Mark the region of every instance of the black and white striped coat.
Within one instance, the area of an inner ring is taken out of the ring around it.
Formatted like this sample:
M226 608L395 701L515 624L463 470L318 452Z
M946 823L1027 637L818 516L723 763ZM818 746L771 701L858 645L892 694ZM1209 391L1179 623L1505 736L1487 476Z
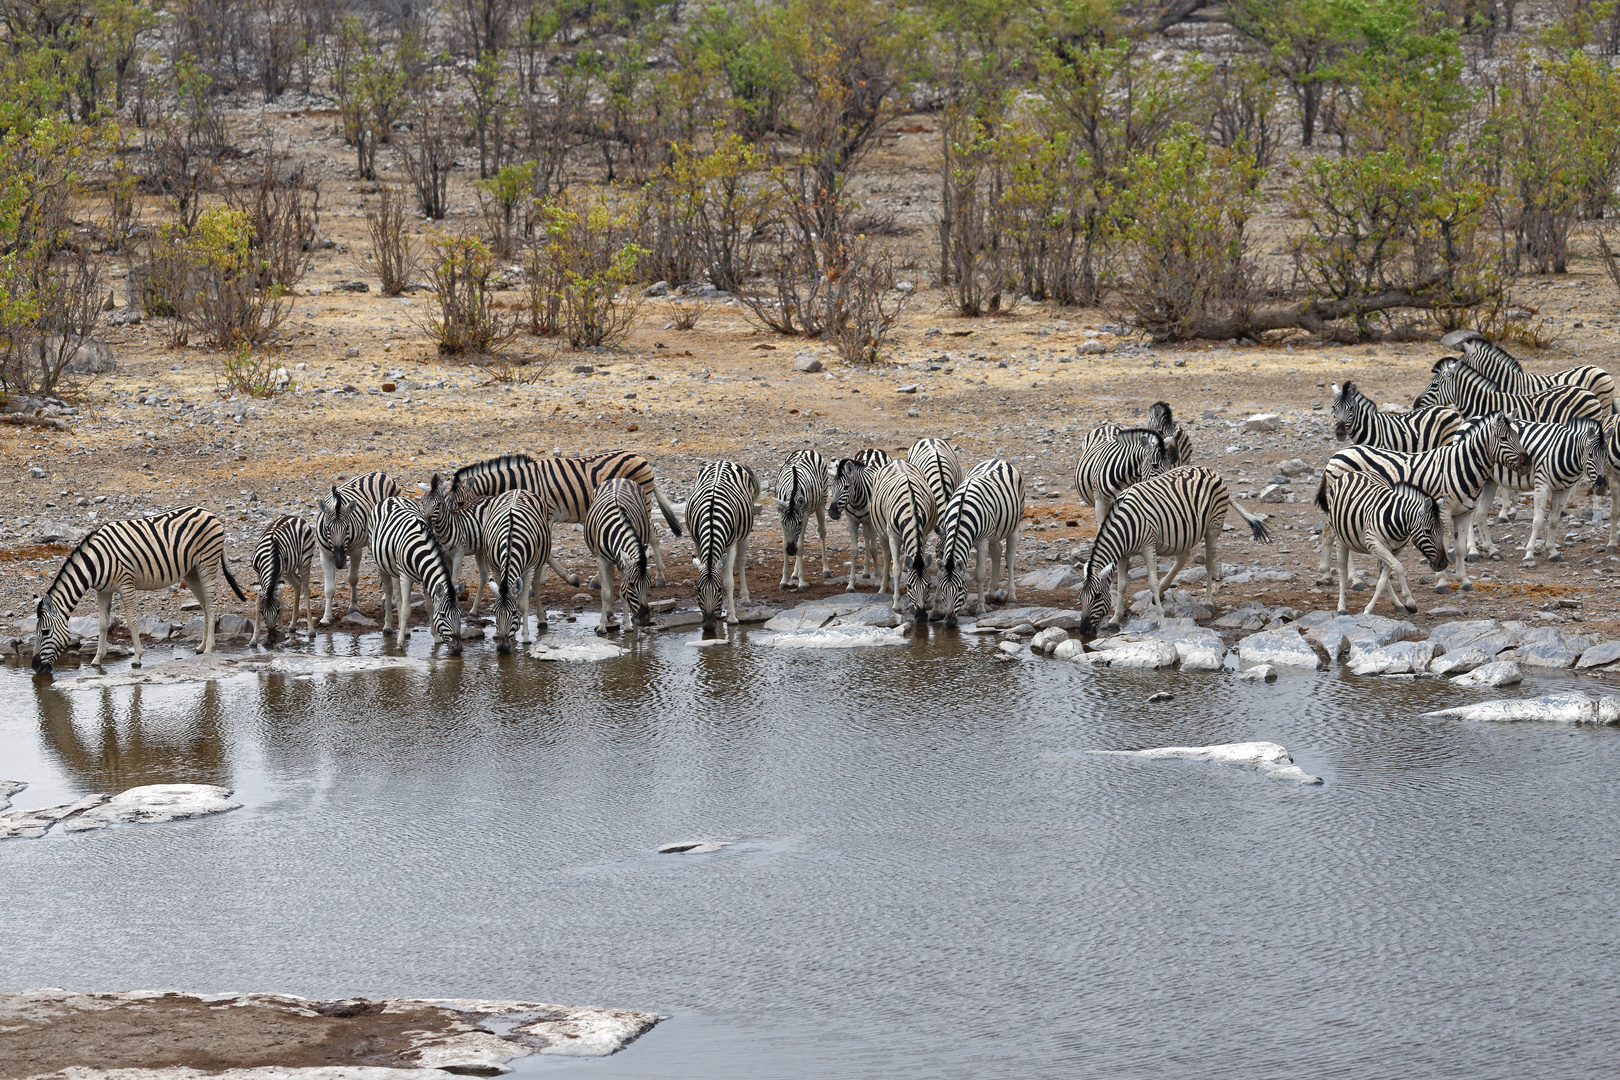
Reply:
M90 531L68 556L44 595L37 599L33 671L50 675L55 661L71 642L67 624L77 603L90 591L97 595L100 640L92 664L101 665L106 651L113 595L121 597L125 620L131 630L134 667L141 665L142 649L138 615L132 605L134 591L152 591L183 581L200 603L204 626L203 654L213 650L215 634L214 574L216 565L240 600L247 600L224 560L225 529L219 518L204 508L189 506L147 517L109 522Z
M1506 393L1484 375L1455 358L1445 358L1437 364L1430 383L1416 401L1415 408L1442 405L1455 406L1466 418L1502 411L1517 418L1549 423L1562 423L1580 416L1600 421L1609 413L1608 406L1584 388L1573 385L1561 385L1524 393Z
M876 569L877 541L875 532L869 523L871 480L874 473L890 461L889 455L880 449L866 448L852 457L839 460L835 466L830 496L829 517L837 521L846 514L851 537L849 575L845 592L854 592L857 573L856 555L864 550L865 556L864 574L871 575Z
M1187 465L1192 463L1193 447L1191 439L1184 428L1175 421L1169 403L1158 400L1150 409L1146 426L1159 432L1174 452L1174 460L1177 465Z
M926 479L937 507L943 508L963 481L963 472L958 451L946 441L938 438L921 438L908 449L905 460L921 471Z
M1409 542L1415 545L1434 571L1442 572L1448 567L1437 500L1407 482L1392 486L1374 472L1353 472L1334 476L1326 486L1327 530L1333 533L1340 555L1338 614L1346 615L1350 552L1373 555L1380 565L1380 577L1363 614L1371 614L1394 573L1398 587L1399 601L1409 613L1418 611L1398 554ZM1397 603L1397 592L1391 588L1391 604Z
M1080 501L1093 507L1099 526L1119 494L1134 484L1176 467L1175 450L1159 431L1148 428L1118 428L1106 426L1091 432L1082 445L1074 476Z
M652 534L652 523L644 491L633 481L621 477L605 481L597 491L584 521L584 534L587 547L596 558L600 588L601 613L596 633L605 635L611 627L616 579L624 602L625 616L623 627L650 625L648 555Z
M472 600L469 616L477 616L490 576L490 567L485 555L485 518L490 501L495 497L480 495L449 498L447 487L439 474L434 474L420 502L423 513L428 519L436 539L448 556L453 586L461 596L460 574L462 561L469 554L474 556L479 583Z
M384 500L377 509L373 527L372 551L378 565L383 599L382 631L386 634L392 617L398 615L396 646L403 647L408 636L412 583L420 583L431 610L430 627L434 641L447 644L452 655L461 653L460 624L461 616L447 555L438 542L419 501L396 496Z
M1557 523L1575 487L1582 483L1592 484L1594 498L1606 492L1609 465L1604 427L1601 423L1580 417L1566 424L1545 424L1528 421L1514 421L1516 430L1532 463L1530 469L1512 469L1499 465L1494 468L1481 494L1479 512L1474 515L1468 554L1471 559L1480 555L1475 539L1484 539L1485 554L1494 559L1500 557L1489 530L1488 515L1499 490L1534 492L1534 517L1521 564L1533 567L1536 546L1545 546L1550 561L1563 561L1556 539Z
M902 595L913 619L926 620L928 604L927 538L938 526L938 508L928 478L922 470L908 460L896 459L881 468L874 477L870 519L879 538L881 560L879 574L878 593L884 592L886 577L892 593L891 608L897 612L904 610Z
M1581 365L1542 376L1525 372L1521 363L1504 349L1476 333L1462 335L1449 335L1442 341L1455 345L1461 336L1462 361L1483 375L1504 392L1518 394L1534 393L1560 386L1576 386L1585 389L1600 400L1608 411L1613 412L1616 406L1614 381L1607 371L1594 365Z
M784 463L778 475L774 499L780 519L784 545L783 569L779 588L786 589L795 584L800 591L807 588L803 573L805 529L811 516L815 518L821 545L824 579L831 576L826 547L826 511L828 480L827 460L815 450L799 450L792 453Z
M1089 556L1077 606L1081 613L1081 636L1093 638L1106 620L1117 624L1124 616L1130 558L1141 554L1145 562L1154 611L1163 615L1162 590L1180 574L1201 542L1204 548L1206 569L1206 602L1213 606L1215 581L1221 577L1217 545L1228 510L1235 510L1250 527L1255 540L1270 541L1263 519L1232 501L1220 476L1211 469L1185 465L1143 481L1123 491L1103 521ZM1168 575L1160 578L1156 562L1160 555L1172 555L1177 559ZM1118 588L1110 590L1110 570ZM1112 619L1107 619L1112 591Z
M266 527L255 550L254 566L258 579L258 606L259 620L250 644L257 644L262 638L270 648L279 643L280 586L284 581L292 587L294 600L290 628L295 635L300 604L304 607L308 627L313 633L314 625L309 597L310 571L316 548L315 531L303 518L289 515L276 518Z
M1606 552L1612 555L1620 550L1617 544L1617 531L1620 527L1620 520L1615 512L1620 510L1620 416L1606 418L1603 424L1605 439L1605 459L1608 472L1606 484L1609 494L1610 506Z
M1353 381L1334 388L1333 411L1335 422L1335 437L1340 442L1406 452L1418 452L1446 445L1455 440L1463 425L1463 417L1459 411L1449 406L1437 406L1415 409L1406 413L1382 413L1371 399L1362 394Z
M955 625L965 602L965 581L970 557L973 561L973 573L977 590L976 615L985 612L988 595L1001 582L1001 562L1005 557L1007 596L1013 603L1017 600L1014 563L1017 535L1025 499L1022 475L1016 467L1001 459L990 459L973 466L940 515L935 563L939 574L937 610L945 614L947 625ZM988 582L985 575L985 557L988 552L992 566Z
M1467 592L1474 587L1467 575L1464 548L1481 493L1497 464L1523 469L1530 463L1514 426L1502 412L1468 419L1456 442L1446 446L1414 454L1362 446L1347 448L1334 454L1324 468L1315 501L1320 509L1327 511L1325 486L1331 478L1348 472L1371 471L1382 477L1389 485L1406 482L1429 494L1439 502L1444 536L1455 537L1451 564L1460 587ZM1330 574L1337 545L1330 532L1324 529L1320 573ZM1454 518L1460 527L1453 532ZM1447 587L1443 576L1440 588Z
M747 465L722 460L704 464L691 490L686 507L686 521L696 552L694 563L698 571L697 590L705 631L717 627L723 601L726 621L733 626L739 622L734 595L734 577L741 579L741 602L748 603L750 599L746 577L747 544L754 522L755 506L761 490L757 477Z
M317 500L315 529L324 578L324 609L320 624L328 626L332 617L337 571L348 568L350 589L349 610L356 610L358 605L359 560L369 543L376 508L384 499L399 495L399 484L384 472L376 471L361 475L333 488L329 496Z
M514 489L493 497L484 504L485 513L482 540L482 565L492 569L497 585L496 616L496 636L498 652L510 652L514 626L520 643L529 643L528 621L531 592L538 590L551 550L552 538L549 511L537 495L525 489ZM546 629L545 609L541 607L536 630Z

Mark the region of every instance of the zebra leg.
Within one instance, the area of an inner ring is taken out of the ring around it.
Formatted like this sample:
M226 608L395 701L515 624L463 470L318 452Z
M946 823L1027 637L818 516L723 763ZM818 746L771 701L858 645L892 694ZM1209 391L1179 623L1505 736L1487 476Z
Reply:
M821 552L821 559L823 566L823 580L832 577L828 561L826 537L826 523L824 507L818 507L816 512L818 532L820 540Z
M748 536L744 536L740 538L736 548L737 554L735 565L740 586L741 601L744 605L751 603L750 595L746 575ZM737 618L733 618L732 623L738 622Z
M738 547L734 545L726 550L722 563L724 593L723 603L725 620L728 625L735 625L738 621L735 615L735 573L737 561Z
M782 571L781 578L778 586L779 590L786 590L792 584L792 575L789 571L793 561L787 551L788 541L784 535Z
M386 645L386 636L389 629L393 605L392 584L388 574L380 574L380 589L382 596L382 611L381 632L384 636L384 641Z
M1212 523L1205 535L1206 601L1213 611L1215 595L1215 582L1220 576L1220 566L1217 551L1221 525Z
M1408 613L1415 613L1417 609L1409 587L1405 570L1397 554L1391 550L1378 537L1369 537L1371 551L1383 566L1379 581L1372 600L1363 614L1371 614L1381 592L1388 587L1392 604L1396 604L1398 588L1399 600ZM1391 577L1395 583L1391 587Z
M187 577L187 584L199 601L203 613L204 635L202 653L211 653L215 646L217 616L215 613L213 575L203 573L200 569L194 568Z
M1616 511L1620 509L1620 473L1612 469L1608 472L1609 490L1609 513L1608 534L1605 549L1607 553L1615 553L1620 548L1617 544L1617 529L1620 525L1616 518ZM1595 511L1597 497L1594 493L1593 502Z
M486 591L489 579L489 565L483 554L481 552L474 554L479 575L479 582L478 589L473 601L469 614L476 616Z
M650 533L650 540L649 547L652 553L657 575L653 583L659 587L664 587L668 584L666 568L662 557L660 543L654 528Z
M364 551L364 547L357 547L349 552L349 584L350 592L349 611L358 612L358 584L360 576L360 558ZM408 607L408 594L405 599Z
M1007 575L1007 582L1009 602L1017 603L1017 592L1015 568L1017 529L1015 528L1003 541Z
M1160 586L1158 573L1156 548L1150 544L1145 547L1143 552L1150 594L1150 607L1158 616L1163 617L1164 613L1160 596Z
M1465 553L1465 541L1474 515L1480 512L1482 504L1477 503L1472 507L1466 509L1460 527L1451 512L1448 504L1441 507L1442 535L1451 537L1453 542L1453 556L1457 586L1464 592L1474 592L1474 584L1467 575ZM1441 580L1442 584L1436 589L1443 589L1444 576Z
M1337 553L1340 565L1339 570L1339 592L1336 613L1342 615L1348 614L1346 593L1348 589L1349 575L1349 545L1339 540L1337 547ZM1324 537L1328 536L1331 526L1324 530Z
M1124 620L1126 591L1128 587L1128 577L1129 555L1123 555L1116 563L1114 602L1110 625L1118 627Z
M578 576L563 569L556 560L555 552L548 552L546 562L562 581L566 582L573 587L579 587L580 582Z
M898 568L902 563L902 558L900 536L896 533L887 536L884 545L884 553L888 561L892 587L891 610L898 612L901 610L901 597L899 592L898 575Z
M1486 550L1492 560L1500 557L1489 531L1488 509L1494 505L1498 491L1498 486L1494 480L1487 480L1482 490L1478 505L1481 509L1472 516L1468 539L1468 561L1477 561L1481 557L1476 539L1483 538ZM1506 517L1499 514L1499 520L1506 521ZM1506 495L1508 490L1503 488L1502 493Z
M847 519L851 538L848 567L848 578L845 592L855 592L856 559L860 544L860 526L854 516L850 515Z
M1556 532L1559 527L1559 520L1573 493L1572 487L1561 492L1549 491L1547 497L1548 505L1544 522L1543 544L1548 553L1548 562L1562 562L1564 557L1557 543ZM1541 509L1538 505L1538 514Z
M600 611L599 623L596 632L604 636L612 624L612 607L613 583L611 567L604 557L597 555L598 570Z
M987 540L982 538L975 547L975 564L974 575L977 592L977 600L975 610L976 615L984 614L987 609L985 568Z
M1192 557L1192 551L1190 547L1185 553L1178 557L1167 576L1162 579L1162 587L1159 592L1161 610L1163 605L1162 597L1163 591L1174 586L1175 581Z
M92 664L97 667L102 664L107 647L111 618L112 598L115 590L110 587L104 590L97 590L99 633L98 646ZM122 589L116 590L124 598L123 607L127 621L131 625L134 642L134 666L139 668L140 650L138 626L128 600L129 596L133 590L126 584Z
M336 565L329 552L322 548L320 556L324 578L324 612L319 624L325 626L330 624L332 616L333 604L336 585Z

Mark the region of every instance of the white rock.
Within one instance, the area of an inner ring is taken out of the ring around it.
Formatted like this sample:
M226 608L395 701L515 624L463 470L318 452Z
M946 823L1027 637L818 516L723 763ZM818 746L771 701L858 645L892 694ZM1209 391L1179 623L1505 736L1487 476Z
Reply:
M0 815L0 839L15 837L36 839L42 836L59 821L86 811L106 801L108 796L104 794L92 794L70 803L30 810L12 810Z
M1051 653L1060 643L1070 639L1067 631L1060 628L1050 627L1037 633L1030 641L1031 652Z
M907 644L910 639L905 635L895 630L886 628L853 628L827 627L822 629L780 632L763 639L763 645L780 648L821 649L839 649L876 647Z
M1280 428L1281 418L1276 414L1262 413L1251 415L1245 422L1245 428L1250 431L1259 432L1275 432Z
M1063 659L1078 659L1086 655L1084 645L1079 639L1069 638L1055 645L1051 655L1056 658Z
M61 830L67 832L87 831L125 823L159 823L184 818L224 812L240 808L241 804L230 800L231 789L213 785L185 784L167 784L142 786L126 790L64 821Z
M1273 665L1262 663L1238 672L1236 676L1240 680L1268 683L1277 681L1278 675Z
M1174 646L1178 654L1180 671L1220 671L1223 665L1223 652L1205 646L1178 644Z
M704 639L700 634L691 636L685 639L685 644L690 647L703 648L728 645L730 639L724 636Z
M1491 661L1474 667L1463 674L1450 678L1453 684L1468 688L1484 688L1518 684L1522 681L1522 673L1518 664L1512 661Z
M1241 640L1238 645L1239 659L1246 663L1261 663L1321 670L1326 669L1326 663L1321 656L1293 625L1253 634Z
M1142 668L1153 669L1173 667L1178 663L1179 656L1176 646L1160 641L1138 641L1118 645L1114 648L1096 654L1096 662L1117 668Z
M1472 705L1426 713L1425 717L1447 717L1467 720L1497 722L1537 721L1578 724L1620 724L1620 698L1604 696L1595 698L1580 692L1559 692L1528 699L1512 699L1488 701Z
M1374 675L1420 673L1426 671L1433 656L1435 645L1428 641L1404 641L1369 651L1352 660L1351 671L1359 676Z
M1153 760L1178 759L1254 767L1269 777L1296 781L1301 784L1320 785L1322 778L1305 774L1294 762L1288 751L1279 744L1268 742L1245 742L1197 747L1165 747L1134 751L1088 751L1093 754L1137 757Z
M10 807L10 796L27 788L26 782L0 780L0 811L4 811Z
M592 641L577 642L539 642L531 648L530 656L537 660L563 662L584 662L615 658L627 654L628 650L608 642Z
M1493 662L1494 654L1472 646L1464 646L1463 648L1449 652L1431 661L1429 668L1431 674L1446 676L1465 673Z
M1023 644L1018 641L1008 641L998 642L997 648L1000 652L1014 657L1023 651Z

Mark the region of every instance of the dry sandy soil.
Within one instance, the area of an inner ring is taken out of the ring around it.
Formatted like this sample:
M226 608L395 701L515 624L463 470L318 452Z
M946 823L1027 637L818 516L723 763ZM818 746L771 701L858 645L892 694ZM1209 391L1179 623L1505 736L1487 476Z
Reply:
M577 453L625 446L647 455L678 502L704 459L734 456L771 478L789 451L809 446L834 459L871 445L899 452L921 435L947 436L970 463L997 455L1022 469L1030 494L1019 551L1020 572L1074 561L1096 526L1071 489L1076 446L1099 421L1134 421L1160 398L1171 403L1194 439L1197 462L1220 469L1237 499L1273 515L1271 546L1228 532L1223 562L1292 571L1293 580L1224 585L1216 596L1222 610L1255 600L1307 609L1333 605L1336 590L1315 587L1314 473L1295 479L1286 503L1260 506L1252 501L1286 459L1301 458L1316 470L1335 448L1329 409L1333 383L1353 378L1378 402L1411 402L1442 349L1437 343L1342 347L1301 340L1278 348L1213 343L1161 348L1103 330L1119 317L1028 302L998 319L959 319L929 281L935 134L927 117L900 124L875 157L863 186L867 201L893 212L918 256L907 271L918 287L893 342L891 364L852 369L824 345L762 332L733 300L713 299L691 332L669 328L673 299L646 300L635 330L623 347L577 353L523 335L510 351L535 360L520 383L438 358L419 329L430 294L385 299L367 265L363 215L375 186L358 184L329 114L292 110L243 114L244 141L270 123L324 178L322 228L339 246L314 253L289 323L296 392L269 400L227 400L220 394L219 355L202 348L167 349L160 326L108 327L119 370L83 385L67 433L0 425L0 456L12 481L0 494L0 612L8 628L26 616L69 548L38 542L53 529L76 537L99 521L195 502L222 514L230 529L229 554L246 586L256 535L279 512L311 514L311 499L344 477L383 468L409 485L497 452ZM1415 556L1407 555L1421 607L1459 608L1467 616L1567 619L1605 636L1620 634L1616 603L1604 589L1620 562L1603 551L1603 530L1588 524L1584 491L1557 529L1567 561L1519 567L1529 516L1494 531L1506 559L1474 565L1477 593L1439 597ZM1514 301L1537 308L1556 344L1525 360L1531 371L1606 360L1614 345L1613 291L1594 260L1582 258L1568 275L1520 281ZM766 510L756 530L749 579L756 598L771 603L779 576L781 543L774 512ZM689 544L665 536L673 580L659 595L691 600ZM140 596L137 613L179 620L185 593ZM576 526L557 533L561 559L586 577L590 566ZM1243 420L1261 411L1282 414L1283 427L1272 435L1244 431ZM849 533L829 522L834 575L844 572ZM552 578L546 592L553 607L587 602ZM463 189L448 227L474 224L475 208ZM803 352L821 359L823 373L794 374L791 362ZM375 580L367 560L362 608L377 615ZM1019 601L1068 605L1074 593L1030 594ZM369 293L333 292L335 281L370 280ZM1090 340L1108 347L1102 355L1078 352ZM232 597L225 610L252 614Z

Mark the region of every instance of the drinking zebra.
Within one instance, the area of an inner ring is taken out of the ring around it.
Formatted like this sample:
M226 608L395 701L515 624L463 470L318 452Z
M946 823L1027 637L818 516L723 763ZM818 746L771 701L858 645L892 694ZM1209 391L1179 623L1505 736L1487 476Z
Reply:
M1483 488L1468 545L1469 561L1480 557L1475 537L1483 538L1488 558L1501 558L1489 532L1487 517L1500 487L1514 492L1534 490L1534 518L1521 563L1526 566L1534 566L1534 553L1539 541L1546 549L1551 562L1563 561L1554 530L1575 486L1583 482L1592 484L1594 499L1606 493L1609 465L1603 424L1582 417L1565 424L1544 424L1527 421L1515 421L1515 428L1532 463L1525 471L1495 466ZM1504 495L1504 505L1512 498Z
M481 605L490 575L488 562L485 555L485 518L492 496L475 496L450 499L441 475L434 473L420 503L437 540L449 559L452 583L460 596L460 571L463 558L470 553L474 557L480 583L473 595L469 616L476 616Z
M1571 385L1583 388L1598 398L1609 412L1615 410L1615 384L1607 371L1593 365L1582 365L1541 376L1526 372L1516 358L1475 331L1463 331L1447 335L1441 342L1449 348L1461 344L1463 362L1483 375L1504 392L1516 394L1534 393L1560 386Z
M865 559L864 573L869 576L876 569L877 539L869 520L872 474L890 461L889 455L881 449L866 448L851 458L840 459L835 467L828 515L835 521L847 512L851 540L848 583L845 592L854 592L857 573L856 555L864 551Z
M612 614L615 601L613 589L617 577L624 604L624 628L651 625L651 614L648 602L649 583L647 557L652 535L652 523L644 490L635 482L623 477L606 480L598 489L583 524L586 546L596 558L600 587L601 614L596 633L605 635L612 625Z
M1014 564L1017 534L1024 503L1023 479L1018 469L1003 459L989 459L971 468L940 516L936 562L939 572L937 609L945 614L947 625L955 626L965 602L964 580L970 555L975 559L973 573L978 592L975 615L986 611L987 594L1001 581L1000 562L1005 555L1007 594L1012 602L1017 600ZM993 567L987 584L984 565L987 551Z
M741 579L741 601L746 604L750 599L746 574L747 542L754 523L755 504L761 490L756 475L747 465L721 460L704 464L689 495L685 517L696 551L695 565L698 570L697 591L705 630L714 630L719 620L723 592L725 620L733 626L739 622L734 597L734 576Z
M1182 466L1144 480L1120 493L1102 524L1089 556L1077 605L1081 615L1080 636L1093 638L1109 613L1112 591L1112 624L1119 624L1125 613L1129 560L1136 555L1144 557L1153 610L1163 616L1162 591L1182 572L1200 541L1204 548L1206 572L1206 602L1213 607L1215 582L1222 576L1217 547L1228 510L1235 510L1258 541L1271 541L1263 519L1231 500L1223 481L1214 470L1197 466ZM1177 558L1168 576L1159 577L1157 559L1164 553ZM1117 581L1117 589L1109 590L1110 570Z
M1451 564L1459 586L1466 592L1474 588L1467 575L1464 548L1482 490L1496 464L1526 471L1532 466L1512 422L1502 412L1469 419L1456 442L1429 451L1406 453L1363 446L1351 447L1334 453L1324 468L1315 499L1320 510L1327 511L1325 486L1332 477L1350 472L1372 471L1391 485L1407 482L1435 498L1439 504L1444 535L1455 538ZM1335 554L1335 542L1330 531L1323 529L1320 572L1326 582ZM1437 590L1444 593L1450 588L1443 574Z
M452 655L461 654L460 623L461 615L447 557L418 501L396 496L385 499L377 506L372 535L372 553L378 565L383 599L382 630L386 636L392 615L398 614L396 647L403 647L408 637L412 584L419 582L431 608L430 627L434 641L447 644Z
M309 596L310 570L316 547L315 532L305 520L296 516L280 516L266 527L255 550L254 563L259 589L258 605L259 621L250 644L256 645L262 637L268 646L273 647L279 642L280 587L284 579L292 588L294 601L290 629L295 635L300 601L305 609L306 623L313 634L314 626Z
M90 531L70 553L44 595L37 598L33 669L38 674L51 675L55 660L69 645L68 621L76 605L91 590L97 595L100 640L92 664L100 666L106 654L113 596L119 595L133 643L133 667L141 667L142 647L138 616L132 605L134 591L152 591L183 581L201 605L204 633L200 653L212 652L215 640L214 571L216 564L239 599L247 600L224 560L225 528L218 517L201 507L186 506L153 516L109 522Z
M380 470L358 476L332 489L331 495L315 501L317 513L315 529L324 577L324 609L320 625L329 625L332 617L337 571L348 567L350 591L348 611L358 609L359 560L368 545L377 506L385 499L400 494L399 484Z
M1373 555L1381 565L1380 577L1363 614L1372 614L1382 592L1389 587L1391 575L1395 576L1401 603L1412 614L1418 610L1408 585L1406 574L1397 554L1412 542L1436 573L1446 570L1448 561L1440 531L1440 509L1436 499L1409 483L1388 484L1374 472L1354 472L1335 475L1325 487L1328 519L1324 532L1331 531L1338 545L1341 561L1337 613L1347 615L1346 592L1350 575L1348 566L1350 551ZM1396 590L1391 588L1391 604L1396 603Z
M1351 382L1334 387L1333 411L1336 441L1406 452L1417 452L1435 448L1453 442L1463 425L1462 414L1450 406L1435 406L1416 409L1406 413L1384 413Z
M534 493L524 489L513 489L494 497L486 502L480 566L492 567L497 582L496 629L497 648L500 653L510 652L514 620L520 643L529 643L528 621L531 593L538 590L551 549L551 525L545 504ZM537 621L536 631L546 629L546 610L541 606Z
M1093 506L1099 527L1120 493L1137 483L1175 467L1175 449L1159 431L1149 428L1118 428L1106 426L1090 433L1082 445L1074 476L1081 503Z
M675 509L657 482L650 463L637 453L620 450L579 457L549 456L538 461L524 454L505 455L459 468L452 478L449 497L452 501L479 496L487 496L518 487L533 491L551 508L552 522L583 523L597 489L608 479L621 478L635 482L643 489L645 498L656 501L675 538L682 535ZM650 535L651 550L658 570L658 585L665 584L666 573L655 533ZM577 586L578 578L567 573L553 562L551 567L564 579Z
M1455 358L1445 358L1436 365L1431 381L1415 402L1415 408L1438 405L1453 405L1465 416L1478 416L1502 411L1518 418L1548 423L1561 423L1580 416L1599 421L1611 411L1602 401L1584 388L1574 385L1561 385L1523 393L1505 393L1482 374Z
M908 451L905 460L920 470L925 477L937 507L945 506L963 479L963 472L957 450L942 438L921 438Z
M896 459L881 468L874 477L870 519L879 538L881 560L877 592L882 593L886 576L892 590L891 609L902 612L902 591L914 619L925 621L927 617L928 591L928 562L925 552L927 536L938 527L938 509L927 475L908 460Z
M803 550L804 530L812 513L815 517L821 544L824 579L831 576L826 550L826 511L828 466L825 458L814 450L798 450L790 455L778 475L774 500L779 513L784 541L784 559L780 589L785 589L795 582L800 591L808 587L803 577Z

